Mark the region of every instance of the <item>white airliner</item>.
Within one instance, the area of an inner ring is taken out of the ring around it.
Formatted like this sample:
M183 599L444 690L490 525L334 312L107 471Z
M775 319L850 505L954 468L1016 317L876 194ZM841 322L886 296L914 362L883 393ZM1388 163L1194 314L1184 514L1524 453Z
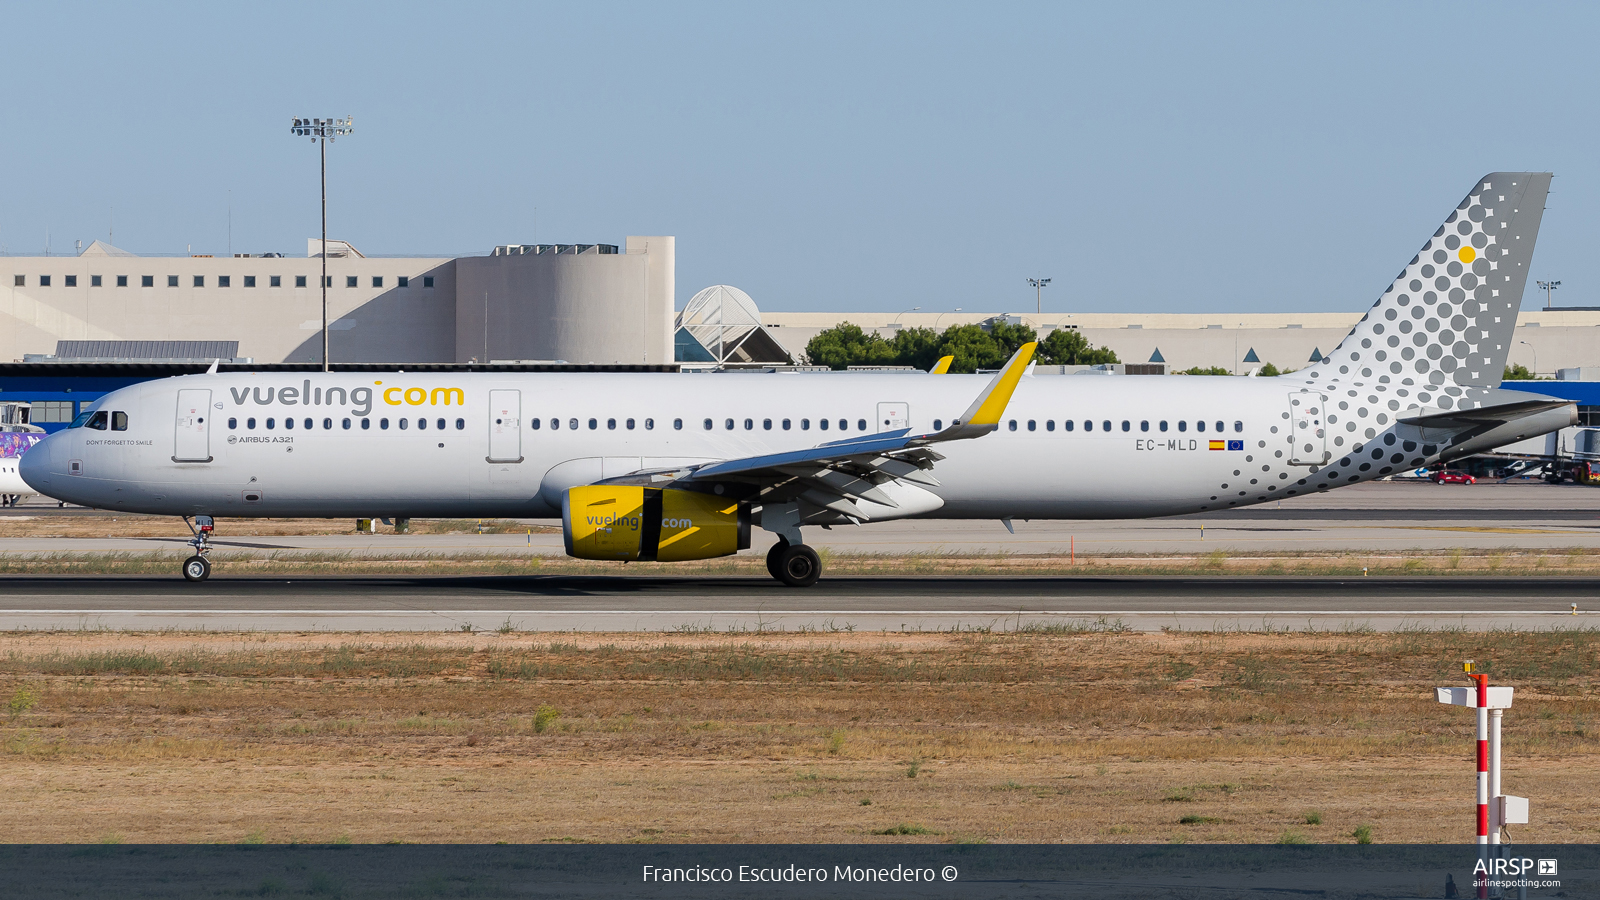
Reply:
M20 472L20 457L45 435L41 431L0 431L0 506L14 506L25 496L38 493L22 479Z
M1025 377L1034 345L1025 345L996 377L854 373L691 374L456 372L203 374L142 383L110 393L23 457L22 476L42 494L99 508L196 518L195 555L183 563L187 579L205 579L213 516L563 517L568 554L589 559L673 561L717 557L747 548L752 524L779 535L767 566L786 585L812 585L821 573L817 554L803 543L803 528L914 517L1000 519L1150 517L1219 510L1348 485L1457 458L1575 422L1573 403L1498 389L1550 181L1548 173L1495 173L1482 178L1339 347L1319 364L1279 377ZM1307 272L1337 259L1310 253Z

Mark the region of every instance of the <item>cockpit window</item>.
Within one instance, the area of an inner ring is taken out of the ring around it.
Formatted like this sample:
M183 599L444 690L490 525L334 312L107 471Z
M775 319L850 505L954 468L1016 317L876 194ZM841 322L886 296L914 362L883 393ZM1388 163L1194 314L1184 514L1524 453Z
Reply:
M106 430L108 426L108 413L102 409L91 414L85 424L86 427L97 430Z
M85 411L76 416L68 426L70 428L80 428L85 426L93 415L91 411Z
M113 431L126 431L128 428L128 413L121 411L114 411L111 417L111 427Z

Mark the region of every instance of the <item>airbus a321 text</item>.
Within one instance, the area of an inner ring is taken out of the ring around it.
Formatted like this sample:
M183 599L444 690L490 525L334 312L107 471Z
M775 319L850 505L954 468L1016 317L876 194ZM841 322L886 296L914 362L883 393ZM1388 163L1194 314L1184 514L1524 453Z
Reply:
M1278 377L1029 377L1033 344L1024 345L994 376L875 373L304 373L212 372L143 383L109 393L20 458L26 484L51 497L105 509L193 518L195 554L182 567L191 581L207 578L213 516L562 517L567 553L583 559L680 561L726 556L749 546L752 526L777 534L767 567L785 585L810 586L820 575L819 557L802 537L808 527L920 517L971 519L1132 518L1218 510L1341 487L1450 460L1576 422L1572 403L1499 389L1550 181L1548 173L1494 173L1481 178L1334 352L1306 369Z

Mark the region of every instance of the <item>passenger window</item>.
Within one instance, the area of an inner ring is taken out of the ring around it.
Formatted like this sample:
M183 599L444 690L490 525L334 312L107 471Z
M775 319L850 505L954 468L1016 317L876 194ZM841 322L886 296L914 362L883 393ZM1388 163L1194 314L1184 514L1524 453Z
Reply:
M932 424L934 432L943 431L942 419L935 419Z
M1215 424L1215 430L1220 433L1224 431L1225 429L1223 421L1217 421Z
M576 418L569 418L568 423L568 428L571 430L578 430L579 426L579 420Z
M1131 431L1131 424L1129 420L1123 420L1121 423L1121 429L1123 432L1127 432Z
M810 430L810 420L805 418L801 418L801 430Z
M821 419L818 423L820 430L824 430L824 431L829 429L829 420L825 419Z
M435 427L439 430L444 430L447 424L445 419L440 418L435 421Z
M237 429L237 418L230 417L228 421L228 427L231 431Z
M1148 420L1143 420L1140 424L1140 428L1141 432L1148 432L1150 429L1150 424Z
M350 430L352 426L352 420L347 417L342 419L341 423L343 430Z
M291 417L289 417L284 420L284 428L292 430L295 426L295 420ZM269 428L271 427L269 419Z
M128 416L126 412L120 411L114 411L111 417L111 430L116 431L126 431L128 426Z
M1031 432L1037 430L1037 424L1036 420L1031 420L1031 418L1028 422L1028 430Z
M304 418L303 423L304 427L309 430L314 428L314 420L310 418Z
M257 423L255 417L249 417L246 421L246 428L249 430L254 430Z
M559 430L561 426L559 418L552 418L550 421L550 426L551 430ZM496 419L496 424L500 424L500 420Z
M538 418L531 418L530 423L532 430L540 430L542 426L542 420ZM459 423L462 420L458 420Z
M754 424L752 419L746 418L744 421L744 430L753 430Z
M1050 432L1054 431L1056 426L1054 420L1046 420L1046 430Z
M364 430L370 430L370 418L362 418L361 421L361 428Z
M786 418L781 421L781 426L783 430L791 430L791 420Z
M1112 424L1110 420L1104 420L1102 423L1102 430L1106 431L1108 432L1112 430Z
M103 431L107 429L107 424L108 416L105 410L95 412L85 424L90 428ZM201 418L200 422L205 421Z
M269 416L265 421L265 427L268 431L274 429L275 425L275 418Z
M1063 420L1062 424L1064 431L1070 432L1074 430L1075 424L1074 420Z
M389 427L389 420L386 418L380 418L379 422L379 426L380 430L387 430Z
M1089 432L1093 432L1093 424L1092 420L1084 420L1084 431Z
M1180 420L1177 427L1179 432L1187 432L1187 424L1185 420Z
M1198 432L1202 432L1206 431L1206 423L1203 419L1196 422L1196 429Z
M398 418L398 426L400 430L407 430L409 426L409 420L406 418Z
M615 430L617 426L617 422L615 418L608 418L607 422L607 426L608 430Z
M1234 421L1234 430L1237 434L1237 432L1242 432L1244 427L1242 421Z
M683 424L683 420L680 418L674 418L674 430L682 430Z
M725 430L733 430L735 427L735 421L731 418L727 418L729 419L725 419Z
M428 425L426 418L417 418L417 426L419 430L426 430ZM402 421L402 428L404 428L404 421Z
M457 418L455 421L455 426L457 430L464 430L466 426L465 420L462 418Z
M1159 431L1164 432L1168 432L1168 422L1165 420L1161 420L1159 423Z
M858 430L863 431L867 431L867 425L865 419L858 419L857 426Z
M712 430L714 427L713 419L707 418L703 420L703 426L704 430Z
M628 418L625 423L626 429L629 430L635 430L635 420L631 418Z
M653 430L654 426L654 422L653 418L645 418L645 430Z
M1013 419L1008 421L1008 427L1010 431L1016 431L1018 427L1017 421Z
M326 430L331 430L333 427L333 420L330 418L324 418L323 423L323 428Z
M598 426L598 420L594 418L590 418L588 421L588 426L589 430L597 430Z
M838 423L839 430L844 431L848 431L848 420L844 419L840 419Z

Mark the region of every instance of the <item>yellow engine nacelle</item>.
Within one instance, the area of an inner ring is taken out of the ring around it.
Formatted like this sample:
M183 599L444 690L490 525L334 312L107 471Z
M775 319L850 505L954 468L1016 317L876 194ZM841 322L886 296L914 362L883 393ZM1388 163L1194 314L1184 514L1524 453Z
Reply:
M596 560L686 561L726 556L750 546L750 516L747 504L708 493L637 486L589 485L568 489L563 500L563 525L566 554L577 558Z

